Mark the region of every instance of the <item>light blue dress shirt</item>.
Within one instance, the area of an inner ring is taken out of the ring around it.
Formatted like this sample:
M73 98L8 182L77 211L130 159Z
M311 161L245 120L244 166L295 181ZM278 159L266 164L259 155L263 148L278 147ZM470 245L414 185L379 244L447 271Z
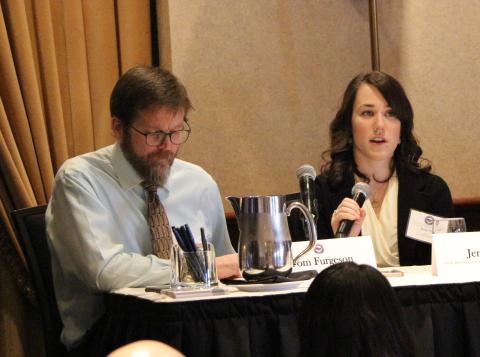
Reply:
M170 262L152 254L151 236L147 219L146 195L141 185L141 179L125 158L118 143L96 151L67 160L56 174L54 189L46 214L48 242L52 256L52 268L57 301L64 326L61 340L68 346L74 346L104 311L102 292L125 287L140 287L168 283L170 278ZM207 239L214 244L217 256L233 253L227 230L223 205L217 185L210 175L198 166L175 158L167 183L157 191L165 208L171 226L180 226L188 223L196 239L200 242L200 228L204 227Z

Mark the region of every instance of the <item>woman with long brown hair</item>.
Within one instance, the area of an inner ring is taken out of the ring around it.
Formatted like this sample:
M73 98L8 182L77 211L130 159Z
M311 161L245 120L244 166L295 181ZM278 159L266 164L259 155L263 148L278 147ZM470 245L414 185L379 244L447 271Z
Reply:
M405 235L410 209L414 209L438 216L453 216L452 198L447 184L438 176L431 174L431 166L429 161L422 158L422 150L413 134L413 110L404 90L398 81L386 73L376 71L357 75L349 84L344 94L341 106L330 125L330 148L322 154L326 162L316 180L316 189L319 206L318 233L320 238L332 238L342 220L354 221L348 236L368 235L372 236L378 266L418 265L430 264L431 254L430 245L407 238ZM371 193L362 208L352 198L350 192L354 184L361 181L369 184Z

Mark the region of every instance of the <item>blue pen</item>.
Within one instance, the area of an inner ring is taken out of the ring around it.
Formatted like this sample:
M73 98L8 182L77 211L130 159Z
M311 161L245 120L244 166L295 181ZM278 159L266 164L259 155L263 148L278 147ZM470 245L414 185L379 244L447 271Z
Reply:
M186 231L183 227L177 228L172 226L172 231L173 231L178 243L180 247L184 252L189 253L193 251L190 245L190 240L185 236ZM196 257L186 254L185 258L192 274L195 280L203 280L202 274L203 272L201 268L199 269L198 259Z
M189 228L188 224L185 224L184 226L186 231L186 235L193 249L192 251L196 251L197 249L194 238L193 237L190 227Z
M193 252L195 249L194 244L191 244L191 241L188 235L185 225L179 228L179 232L185 245L187 248L187 252Z
M205 235L204 228L202 227L200 228L202 244L204 253L205 274L205 283L206 283L209 288L210 286L210 275L209 268L208 249L208 244Z
M187 251L188 249L185 245L183 240L180 234L180 233L176 227L172 227L172 230L176 239L178 244L183 251Z
M190 228L188 224L185 224L184 226L187 240L189 241L193 249L192 252L197 252L197 249L193 235ZM205 277L206 277L206 267L201 261L199 257L195 254L197 265L200 269L201 273L202 273L204 278L203 279L206 284L207 281Z
M208 251L208 244L205 236L205 232L203 227L200 228L201 233L201 237L203 249L204 251Z

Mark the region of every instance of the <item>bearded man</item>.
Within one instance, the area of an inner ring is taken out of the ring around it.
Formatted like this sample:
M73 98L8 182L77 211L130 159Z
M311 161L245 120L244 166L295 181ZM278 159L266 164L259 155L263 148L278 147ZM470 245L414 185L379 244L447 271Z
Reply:
M48 241L52 257L52 268L57 302L64 326L61 339L70 351L81 351L93 326L103 313L102 292L127 287L141 287L168 283L170 278L170 249L172 242L171 226L189 225L193 233L204 229L207 240L213 243L217 257L218 278L239 276L238 259L229 240L221 197L217 185L210 175L198 166L176 158L180 145L186 142L191 132L186 115L192 107L185 88L171 73L156 67L135 67L124 74L115 85L110 100L113 133L116 144L67 160L57 172L52 198L49 203L46 215ZM164 234L156 238L149 222L149 208L153 201L167 217L163 223Z

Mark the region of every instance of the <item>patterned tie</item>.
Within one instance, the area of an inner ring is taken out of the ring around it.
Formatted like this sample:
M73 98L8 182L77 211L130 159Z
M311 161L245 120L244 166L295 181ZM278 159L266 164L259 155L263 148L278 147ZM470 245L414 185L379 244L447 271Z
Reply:
M157 186L148 183L144 183L144 187L147 193L148 218L151 232L153 252L155 254L160 258L165 259L169 259L172 242L171 230L165 210L157 194Z

